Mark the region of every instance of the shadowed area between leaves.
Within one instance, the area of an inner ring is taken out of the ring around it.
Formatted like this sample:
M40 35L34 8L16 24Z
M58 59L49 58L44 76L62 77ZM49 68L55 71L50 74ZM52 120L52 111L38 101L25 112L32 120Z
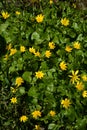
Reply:
M4 37L0 35L0 57L6 54L6 41Z

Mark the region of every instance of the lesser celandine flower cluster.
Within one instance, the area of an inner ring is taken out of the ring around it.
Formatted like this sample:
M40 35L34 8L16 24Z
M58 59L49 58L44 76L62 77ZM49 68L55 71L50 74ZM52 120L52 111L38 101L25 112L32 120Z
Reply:
M84 14L76 9L74 3L66 2L68 1L63 2L56 0L49 0L45 1L33 1L29 3L29 7L27 10L27 5L22 11L20 7L11 11L7 10L2 10L0 14L0 33L4 38L6 42L6 51L5 55L1 57L0 64L0 80L1 92L0 97L1 111L1 129L11 129L22 130L26 129L35 130L86 130L87 121L87 113L86 109L87 99L87 53L87 20L85 20L85 16L83 19ZM5 42L1 40L3 44Z

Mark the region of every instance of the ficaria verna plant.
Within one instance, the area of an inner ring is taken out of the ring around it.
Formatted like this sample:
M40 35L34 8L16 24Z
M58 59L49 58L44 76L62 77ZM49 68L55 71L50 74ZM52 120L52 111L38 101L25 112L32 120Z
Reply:
M2 9L0 13L0 35L5 39L6 43L6 54L2 55L0 61L0 114L0 120L1 122L0 129L13 130L86 130L87 124L87 108L86 110L87 102L87 40L87 26L86 11L81 11L77 9L75 3L72 3L65 1L64 2L51 0L44 1L40 1L30 4L29 8L24 9L20 7ZM2 44L3 46L3 42L0 42L0 48Z

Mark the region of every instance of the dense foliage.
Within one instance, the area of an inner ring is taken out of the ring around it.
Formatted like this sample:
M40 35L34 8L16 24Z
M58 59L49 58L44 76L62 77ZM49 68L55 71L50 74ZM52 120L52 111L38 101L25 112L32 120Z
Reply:
M76 130L86 130L87 124L87 109L86 111L87 103L87 50L87 26L86 11L79 11L76 7L75 3L57 1L47 0L46 2L44 1L37 1L30 3L28 8L21 6L20 7L11 5L4 10L4 3L0 3L1 10L0 15L0 51L3 52L0 59L0 114L0 120L1 122L0 129L13 130ZM6 49L5 45L6 43Z

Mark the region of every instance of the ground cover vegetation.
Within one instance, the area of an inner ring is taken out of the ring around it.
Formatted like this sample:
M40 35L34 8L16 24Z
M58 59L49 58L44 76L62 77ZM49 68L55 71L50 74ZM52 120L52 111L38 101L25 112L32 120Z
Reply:
M66 1L48 0L41 0L39 1L35 0L27 1L27 4L22 1L18 4L17 1L12 1L7 2L3 0L0 4L0 67L0 123L1 121L0 129L13 130L86 130L87 124L87 61L87 25L86 10L78 10L75 3Z

